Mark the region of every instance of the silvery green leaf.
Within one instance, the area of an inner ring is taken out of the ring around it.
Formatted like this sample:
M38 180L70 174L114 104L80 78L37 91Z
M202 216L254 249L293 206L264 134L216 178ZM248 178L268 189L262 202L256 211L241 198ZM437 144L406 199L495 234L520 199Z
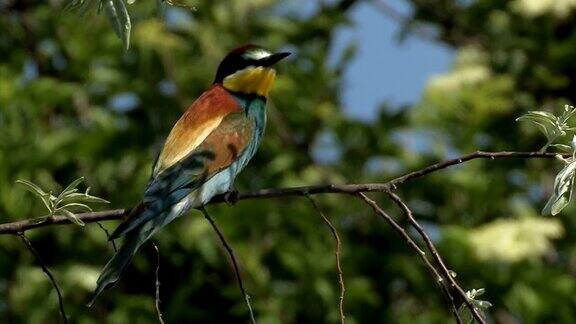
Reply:
M84 226L86 224L81 220L73 213L65 209L64 209L60 211L62 214L64 216L73 223L80 226Z
M99 197L94 196L83 193L73 193L66 196L66 197L62 199L62 203L76 202L95 203L110 203L110 202L106 200Z
M568 204L569 203L569 199L567 197L563 196L559 196L553 195L548 201L544 208L543 209L542 214L555 216L556 215L561 212L561 210L565 208Z
M493 306L490 302L480 300L482 301L475 301L475 306L476 304L479 308L486 309L487 309Z
M573 116L576 112L576 107L569 105L565 105L564 108L564 112L563 117L565 121L566 121Z
M485 288L480 288L478 289L473 289L471 295L472 297L470 298L474 298L482 295L485 293Z
M549 146L557 148L562 151L569 153L571 153L573 151L571 147L571 146L563 144L552 144Z
M470 300L474 306L475 309L480 313L482 317L485 317L484 311L493 305L489 301L477 300L475 298L485 293L485 288L480 288L478 289L473 289L466 291L466 295ZM458 311L462 318L464 323L474 323L474 318L465 303L462 303L458 309Z
M59 212L63 210L74 211L87 211L92 212L93 210L88 206L84 204L78 203L69 203L65 205L58 208L57 211L58 212Z
M40 187L33 183L27 180L16 180L16 183L25 185L29 191L30 190L33 194L34 193L38 195L41 196L49 195L49 194L43 191Z
M573 161L565 166L558 174L555 179L554 188L554 192L543 209L542 213L545 214L557 215L561 210L567 206L571 199L573 190L574 182L574 173L576 169L576 162Z
M135 3L135 0L127 0L127 2L130 6L131 5Z
M529 121L537 121L551 126L555 126L556 125L557 117L552 114L548 112L542 111L531 111L515 120L520 121L526 120Z
M130 41L131 24L130 17L125 4L123 0L102 0L102 3L107 15L108 19L112 25L114 30L119 37L122 41L126 50L128 50Z
M16 183L24 185L26 189L41 199L45 206L51 214L53 211L53 205L51 201L51 194L49 193L44 192L40 187L33 183L29 181L25 180L17 180Z
M84 177L80 177L72 182L60 193L59 197L63 197L67 195L78 191L79 190L75 188L84 180Z

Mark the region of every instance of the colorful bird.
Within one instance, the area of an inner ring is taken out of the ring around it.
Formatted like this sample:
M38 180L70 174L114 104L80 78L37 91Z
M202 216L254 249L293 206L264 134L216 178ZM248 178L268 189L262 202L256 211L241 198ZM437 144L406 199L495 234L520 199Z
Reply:
M140 246L160 229L192 208L199 208L210 201L212 197L231 190L236 176L247 164L254 155L261 141L266 122L266 101L275 78L275 71L272 66L290 54L286 52L273 54L261 47L250 44L236 49L229 53L219 65L213 85L200 96L185 112L171 130L153 168L153 172L141 203L131 210L124 222L117 227L109 239L114 239L124 236L123 245L106 265L97 280L97 287L89 304L92 305L97 296L107 287L115 283Z

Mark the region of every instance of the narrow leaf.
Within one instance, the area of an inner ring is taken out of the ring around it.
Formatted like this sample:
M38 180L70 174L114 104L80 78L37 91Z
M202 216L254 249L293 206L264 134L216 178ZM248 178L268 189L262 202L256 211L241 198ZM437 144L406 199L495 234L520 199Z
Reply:
M549 146L557 148L562 151L567 152L567 153L572 152L572 148L570 146L563 144L552 144Z
M33 183L29 181L25 180L17 180L15 183L24 185L26 189L41 199L45 206L51 214L53 210L53 205L51 201L52 195L43 191L40 187Z
M64 216L73 223L80 226L84 226L86 224L81 220L73 213L65 209L64 209L60 211L62 214Z
M83 181L84 181L84 177L80 177L72 182L60 193L59 198L61 198L65 196L74 192L79 191L75 188Z
M62 203L76 202L93 203L110 203L110 202L102 198L82 193L73 193L68 195L62 199Z
M63 210L76 211L87 211L92 212L93 210L88 206L84 204L78 203L70 203L60 207L56 210L58 212Z
M543 214L557 215L563 209L568 205L571 200L573 190L574 182L574 173L576 170L576 162L573 161L565 166L558 174L555 179L554 188L554 192L546 204L542 211Z
M114 30L119 37L122 41L126 50L128 50L130 41L131 24L130 17L125 4L124 0L103 0L102 2L107 16Z

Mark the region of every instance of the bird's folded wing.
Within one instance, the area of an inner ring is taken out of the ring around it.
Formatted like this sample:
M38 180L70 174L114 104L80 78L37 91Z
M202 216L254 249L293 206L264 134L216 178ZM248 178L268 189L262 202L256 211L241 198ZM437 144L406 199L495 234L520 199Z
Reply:
M161 213L177 203L195 189L199 187L213 175L231 165L249 145L255 130L254 121L248 118L232 96L221 88L213 87L203 95L195 102L175 125L168 138L155 166L152 178L145 191L143 202L145 208L137 213L130 214L124 222L118 226L112 236L119 237Z
M154 168L152 177L155 178L162 172L171 166L177 163L192 153L220 124L225 117L230 114L242 112L242 109L236 100L224 89L219 85L214 85L200 96L186 111L174 126L170 133L158 158Z

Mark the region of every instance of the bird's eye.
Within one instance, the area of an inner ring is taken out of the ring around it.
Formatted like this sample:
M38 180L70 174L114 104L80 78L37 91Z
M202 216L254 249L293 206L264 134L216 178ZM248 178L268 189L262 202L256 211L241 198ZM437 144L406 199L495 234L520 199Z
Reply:
M261 49L257 49L252 51L246 52L243 56L244 58L250 60L258 60L263 59L272 55L271 53L265 50Z

